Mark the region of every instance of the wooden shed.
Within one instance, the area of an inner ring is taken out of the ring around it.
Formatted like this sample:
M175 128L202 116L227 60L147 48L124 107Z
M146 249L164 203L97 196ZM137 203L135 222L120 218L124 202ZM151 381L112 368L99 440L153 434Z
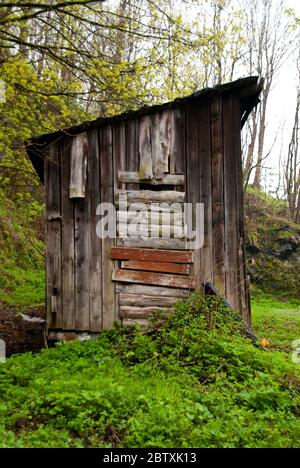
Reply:
M208 88L172 102L125 113L111 118L102 118L65 130L33 138L27 147L28 154L46 190L46 229L47 323L49 332L65 331L94 333L113 326L114 321L119 320L125 325L135 321L143 324L157 308L167 315L178 298L185 297L208 282L214 285L246 322L250 322L249 294L245 267L241 146L240 132L252 109L258 104L262 83L256 76L212 88ZM187 223L195 227L195 209L205 216L201 225L203 241L199 247L188 240ZM112 224L109 228L115 235L103 235L103 219L109 214ZM139 215L139 230L133 236L129 234L135 215ZM186 218L187 205L192 206L193 220ZM148 224L150 211L152 224Z

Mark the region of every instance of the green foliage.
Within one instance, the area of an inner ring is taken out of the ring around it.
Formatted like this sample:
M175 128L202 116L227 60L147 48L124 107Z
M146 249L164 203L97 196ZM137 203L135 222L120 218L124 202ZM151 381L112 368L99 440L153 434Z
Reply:
M0 236L0 301L16 305L40 305L44 299L44 208L44 194L40 186L40 182L25 152L25 141L34 135L52 131L69 126L73 123L84 119L85 114L75 101L71 102L67 96L60 95L61 81L54 68L38 74L32 65L28 64L20 53L5 57L0 63L0 79L6 83L6 102L0 104ZM78 88L78 82L69 83L69 92Z
M249 270L254 288L253 291L259 289L264 292L269 294L276 295L280 298L290 299L292 297L300 299L300 290L299 286L300 270L299 254L300 242L300 226L291 221L287 204L284 200L279 200L256 189L250 186L248 187L245 199L245 219L246 245L252 249L256 249L255 254L250 254ZM284 247L290 245L295 250L285 255Z
M179 304L174 316L164 324L157 320L148 332L142 332L137 326L103 332L97 340L62 344L35 355L27 354L11 357L0 368L0 443L2 447L239 447L299 447L300 371L285 354L256 347L244 337L244 328L233 313L214 298L205 299L200 295L194 295L189 301Z
M44 303L45 289L44 248L43 240L38 238L40 232L43 231L43 209L42 205L36 202L32 201L29 206L22 207L12 201L2 197L0 207L0 302L13 305L34 306ZM37 223L40 218L41 222Z
M8 165L17 161L22 163L19 168L23 175L32 168L29 162L24 156L24 142L34 135L48 132L71 125L74 121L72 116L75 109L65 97L59 96L59 78L54 71L45 70L44 75L38 76L33 67L18 55L7 59L0 65L0 79L6 83L6 102L2 104L0 108L1 125L0 136L0 152L3 156L2 163L6 161ZM78 115L76 121L84 118L84 113L77 108Z

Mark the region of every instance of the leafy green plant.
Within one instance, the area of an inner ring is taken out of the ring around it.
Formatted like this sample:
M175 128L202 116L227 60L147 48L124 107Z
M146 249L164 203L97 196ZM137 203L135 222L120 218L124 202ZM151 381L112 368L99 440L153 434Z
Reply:
M300 371L287 354L253 345L245 336L245 330L232 311L217 298L196 294L189 300L178 304L174 315L163 324L159 318L153 322L148 330L142 330L137 326L103 332L98 339L85 342L62 343L38 354L25 354L11 357L0 368L0 426L2 447L238 447L299 447L300 423Z

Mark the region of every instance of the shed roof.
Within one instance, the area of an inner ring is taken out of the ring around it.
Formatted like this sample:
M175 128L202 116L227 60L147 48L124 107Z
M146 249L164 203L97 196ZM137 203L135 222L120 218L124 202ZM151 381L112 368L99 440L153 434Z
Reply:
M164 109L170 109L178 107L185 104L190 101L230 92L239 92L241 103L241 126L243 126L252 110L259 102L259 96L263 87L263 79L255 76L240 79L235 81L210 88L205 88L186 97L178 98L173 101L158 105L143 107L135 111L130 110L116 116L104 118L100 117L92 121L85 122L67 129L61 130L31 138L27 143L26 150L32 163L42 182L44 178L43 174L45 151L48 145L58 141L66 135L71 136L79 134L83 132L118 122L142 116L142 115L154 113Z

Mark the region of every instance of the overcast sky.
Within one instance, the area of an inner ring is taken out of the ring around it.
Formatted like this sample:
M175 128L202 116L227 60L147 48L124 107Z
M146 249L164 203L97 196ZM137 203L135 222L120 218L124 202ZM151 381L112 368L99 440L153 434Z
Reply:
M271 147L281 122L283 125L278 137L277 142L273 149L269 159L265 163L270 170L268 170L267 185L276 186L277 175L271 176L272 172L278 173L279 167L279 157L281 146L285 152L289 143L294 116L297 90L297 72L296 68L295 57L291 57L282 68L279 75L270 98L268 119L266 150ZM300 0L286 0L287 5L295 10L300 18Z

